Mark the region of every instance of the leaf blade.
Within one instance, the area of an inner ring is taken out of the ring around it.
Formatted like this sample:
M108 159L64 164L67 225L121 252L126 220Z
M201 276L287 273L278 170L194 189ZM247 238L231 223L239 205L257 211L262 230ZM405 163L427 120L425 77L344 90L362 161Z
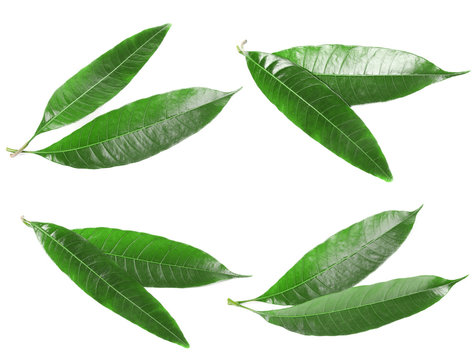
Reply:
M73 230L107 255L122 269L146 287L175 287L179 288L201 286L229 279L242 277L244 276L232 272L208 253L194 247L159 236L139 232L108 228L86 228Z
M433 305L446 295L452 286L463 279L449 280L434 276L419 276L410 278L397 279L372 285L359 286L336 293L331 294L291 307L277 310L263 311L254 311L267 321L275 325L281 326L290 331L306 335L325 336L347 335L362 332L380 327L401 319L415 314Z
M30 152L41 156L60 164L78 168L98 169L124 165L143 160L171 147L187 137L200 130L218 115L236 91L227 93L205 88L188 88L157 95L136 101L98 117L64 138L44 149Z
M184 347L189 346L181 331L175 321L162 305L134 279L128 275L98 249L79 235L63 227L47 223L30 222L24 221L27 225L32 227L45 250L48 255L65 274L85 292L99 303L132 322L155 335Z
M140 70L157 49L163 40L171 25L167 24L147 29L126 39L82 69L68 80L54 92L47 105L42 119L35 133L37 135L75 122L91 113L118 94L133 78Z
M403 243L411 231L420 208L412 212L402 211L386 211L367 218L335 234L308 252L268 290L257 298L247 301L259 301L282 305L296 305L311 300L315 298L344 290L357 284L384 263Z
M406 96L415 92L431 84L456 76L464 74L467 72L446 72L424 58L408 52L379 47L351 46L335 44L329 44L318 46L305 46L295 47L274 53L307 69L324 82L344 99L350 105L354 105L387 101Z
M244 52L249 70L257 85L267 98L289 119L310 136L338 156L364 171L387 181L392 181L392 176L385 158L376 140L364 123L345 102L342 98L309 71L281 57L271 54L252 51L254 52Z

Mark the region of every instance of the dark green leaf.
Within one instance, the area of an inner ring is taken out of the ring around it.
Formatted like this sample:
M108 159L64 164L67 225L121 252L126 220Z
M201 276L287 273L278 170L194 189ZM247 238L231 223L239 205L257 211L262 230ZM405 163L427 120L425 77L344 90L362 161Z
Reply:
M115 264L111 259L82 237L74 232L57 225L51 224L25 221L25 223L33 228L38 238L49 256L63 272L67 275L85 292L101 304L130 321L150 332L162 338L185 347L189 346L177 324L164 307L133 278Z
M445 296L454 284L463 279L449 280L434 276L420 276L410 278L398 279L366 286L360 286L317 298L293 307L268 311L254 311L267 321L275 325L281 326L291 331L306 335L314 335L327 336L352 334L374 329L422 311L435 303ZM230 299L229 304L241 306Z
M293 305L300 304L320 296L341 291L357 284L375 270L400 247L410 233L419 209L413 212L399 211L386 211L367 218L337 233L307 253L281 278L267 291L262 295L250 301L260 301L283 305Z
M416 55L407 52L384 48L359 46L332 45L296 47L277 52L276 54L293 62L310 71L337 93L350 105L387 101L405 96L415 92L429 85L467 72L446 72L425 59Z
M68 80L53 94L46 107L43 118L37 130L35 135L70 124L86 116L111 99L123 89L134 77L153 54L161 43L170 27L170 23L162 26L145 30L125 40L92 62Z
M323 82L309 71L279 56L260 52L243 52L246 58L248 67L257 85L270 101L293 122L311 137L351 164L386 181L391 181L392 177L385 158L376 140L363 122L341 98Z
M83 229L73 230L97 247L130 275L136 278L145 287L176 287L181 288L199 286L242 276L232 272L210 255L194 247L162 237L138 232L107 228L87 228Z
M92 169L105 168L123 165L143 160L171 147L187 137L197 132L210 122L223 108L235 92L225 92L203 88L189 88L158 95L139 100L100 116L54 144L44 149L32 152L57 163L77 168L87 168Z

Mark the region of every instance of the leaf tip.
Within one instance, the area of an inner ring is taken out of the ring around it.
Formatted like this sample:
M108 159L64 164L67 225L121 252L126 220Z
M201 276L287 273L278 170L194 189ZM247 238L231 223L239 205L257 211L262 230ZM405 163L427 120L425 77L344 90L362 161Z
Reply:
M183 338L183 342L179 343L180 347L181 345L182 347L187 349L190 348L190 344L188 342L185 338Z
M413 211L411 212L415 215L417 215L419 211L423 208L424 204L421 205L416 209Z
M385 180L384 181L389 183L393 181L393 177L391 173L388 173L381 177L381 179Z
M242 86L237 89L229 92L228 95L232 96L240 91L243 87Z
M471 70L465 70L467 71L454 72L450 73L451 76L450 77L458 76L463 75L469 73L470 73Z
M470 275L468 274L464 276L454 280L452 280L451 286L452 286L468 277Z

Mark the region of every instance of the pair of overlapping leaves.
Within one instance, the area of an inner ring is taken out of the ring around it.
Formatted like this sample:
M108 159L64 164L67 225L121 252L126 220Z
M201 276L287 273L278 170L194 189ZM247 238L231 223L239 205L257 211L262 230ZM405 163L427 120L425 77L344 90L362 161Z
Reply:
M307 335L342 335L356 333L376 328L414 314L423 310L440 300L458 280L448 280L435 276L422 276L400 279L364 286L353 287L376 269L402 245L413 227L418 210L412 212L400 211L387 211L365 219L337 233L307 253L281 278L267 291L254 299L236 302L229 299L229 304L245 307L241 304L251 301L258 301L281 305L291 305L287 308L265 311L253 311L269 322L295 332Z
M145 30L125 40L95 60L76 74L55 91L47 105L41 122L31 139L18 150L6 148L15 156L22 152L34 153L55 162L72 167L95 169L112 167L140 161L165 150L198 131L216 117L235 92L225 92L204 88L188 88L157 95L136 101L98 117L49 147L35 151L24 151L30 142L39 134L71 124L90 114L118 94L133 78L151 57L161 43L171 26L168 24Z
M67 274L80 288L102 305L157 336L185 347L189 347L188 343L176 322L167 311L144 287L170 287L179 288L194 287L243 276L232 272L210 255L194 247L162 237L138 232L107 228L88 228L73 230L49 223L23 221L32 228L49 256L63 272Z
M247 65L254 80L262 92L278 109L307 134L337 155L362 170L387 181L392 181L392 175L386 160L374 136L350 106L391 100L411 94L433 83L438 82L466 72L446 72L425 59L416 55L402 51L376 47L333 45L295 47L271 54L262 52L238 50L246 57Z

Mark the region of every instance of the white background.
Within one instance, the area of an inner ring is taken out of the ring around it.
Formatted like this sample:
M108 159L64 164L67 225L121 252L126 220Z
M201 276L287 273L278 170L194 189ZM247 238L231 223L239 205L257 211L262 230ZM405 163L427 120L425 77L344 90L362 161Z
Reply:
M11 159L6 152L0 157L1 175L1 357L5 359L46 358L50 359L149 358L175 359L330 358L334 359L473 358L474 284L474 157L473 74L450 79L393 102L354 107L381 144L395 178L388 184L351 166L312 140L282 115L258 90L235 46L247 38L247 49L271 52L294 46L333 43L380 46L410 51L425 57L448 71L475 70L473 1L346 1L241 1L231 4L225 1L83 1L29 1L2 2L0 11L1 55L1 146L19 147L36 129L47 101L55 89L78 70L123 39L149 27L169 22L174 24L159 49L125 90L87 119L36 138L29 148L39 149L54 142L97 115L137 99L183 87L203 86L226 91L244 87L209 126L171 149L139 163L105 170L79 170L62 166L30 154ZM397 253L363 283L427 274L456 278L472 272L472 276L457 285L445 298L426 311L376 330L344 337L305 337L271 325L253 313L226 305L226 298L241 299L256 296L268 288L305 253L332 234L372 214L389 209L412 210L425 203L409 239ZM192 348L185 349L157 338L97 304L66 277L46 255L32 232L20 222L21 214L30 220L52 222L68 227L106 226L149 232L194 245L214 255L233 271L254 275L250 278L234 280L194 289L150 289L179 323Z

